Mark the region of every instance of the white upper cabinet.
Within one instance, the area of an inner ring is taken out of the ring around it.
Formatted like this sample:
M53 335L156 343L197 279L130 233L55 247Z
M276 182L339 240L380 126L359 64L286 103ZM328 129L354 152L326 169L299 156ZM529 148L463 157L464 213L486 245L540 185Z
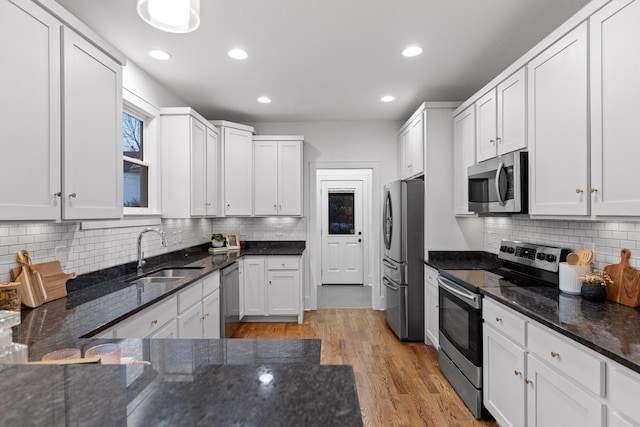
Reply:
M424 155L425 133L425 108L424 103L401 128L398 136L399 152L399 159L400 179L406 179L418 176L424 174Z
M298 216L302 214L302 170L303 136L254 136L254 215L277 215Z
M454 117L454 145L453 149L454 163L454 198L455 202L454 211L455 215L469 215L474 214L468 211L468 167L475 164L476 137L475 120L475 109L473 105Z
M587 23L584 22L552 45L528 64L528 130L530 174L529 213L533 215L587 215L589 207L588 166L588 98Z
M3 0L0 4L0 45L6 66L0 70L0 79L5 82L0 109L0 124L5 142L0 149L0 156L7 160L0 171L0 178L5 184L0 199L0 220L70 220L120 218L122 214L122 71L120 63L65 26L58 20L31 1Z
M221 128L223 158L223 184L224 216L251 216L253 212L253 148L252 134L253 128L246 126L238 125L234 127L228 126L229 122L219 121L213 121L214 124L219 124Z
M522 68L502 82L498 86L476 101L477 127L477 158L478 162L521 149L526 148L526 69Z
M194 216L207 217L219 215L219 149L217 129L189 107L179 108L165 108L161 110L162 161L162 171L163 181L162 192L163 216L167 218L188 218Z
M67 28L63 28L63 81L64 85L63 108L63 177L63 219L90 219L122 218L123 210L122 112L122 70L121 66L80 36Z
M497 152L496 143L497 113L496 90L493 89L477 101L475 107L476 108L477 144L476 153L477 161L480 162L495 157Z
M591 127L591 206L593 215L627 215L638 216L640 212L640 170L638 163L640 156L640 127L637 122L640 115L640 104L638 100L640 90L640 0L614 0L590 17Z

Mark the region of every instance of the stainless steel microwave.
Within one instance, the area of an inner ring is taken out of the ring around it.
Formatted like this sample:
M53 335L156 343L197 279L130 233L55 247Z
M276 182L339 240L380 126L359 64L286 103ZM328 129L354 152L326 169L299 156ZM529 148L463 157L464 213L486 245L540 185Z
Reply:
M506 154L502 156L479 163L468 168L468 205L469 211L479 213L527 213L528 207L528 153L520 151Z

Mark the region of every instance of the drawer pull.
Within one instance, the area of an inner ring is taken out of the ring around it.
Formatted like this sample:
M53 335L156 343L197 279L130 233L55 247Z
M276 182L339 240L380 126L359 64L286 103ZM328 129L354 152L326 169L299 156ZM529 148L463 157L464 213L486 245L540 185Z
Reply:
M158 324L158 320L152 320L151 323L151 325L156 325Z
M523 373L517 370L514 370L514 374L517 376L523 375L521 374Z
M550 353L552 358L557 358L555 357L559 358L560 355L558 355L560 354L553 351L551 351L551 353Z
M503 319L498 317L496 317L496 322L500 322L499 323L503 321Z

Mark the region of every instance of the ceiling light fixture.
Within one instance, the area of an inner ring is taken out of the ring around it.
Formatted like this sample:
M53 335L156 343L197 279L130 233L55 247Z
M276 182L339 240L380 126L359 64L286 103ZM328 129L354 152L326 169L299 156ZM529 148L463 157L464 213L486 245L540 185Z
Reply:
M196 30L200 24L200 0L137 0L137 9L138 13L143 20L152 26L163 31L175 33L187 33Z
M245 51L241 49L233 49L228 52L229 56L234 59L242 60L247 58L249 54Z
M383 102L391 102L395 100L395 97L390 95L387 95L382 97L379 99Z
M171 55L167 52L162 50L150 50L148 53L149 56L157 60L165 61L171 59Z
M257 97L257 101L261 103L270 103L272 101L271 98L264 96L262 96L258 98Z
M423 50L420 47L416 46L412 46L405 48L402 52L403 55L407 57L413 57L417 56L421 54Z

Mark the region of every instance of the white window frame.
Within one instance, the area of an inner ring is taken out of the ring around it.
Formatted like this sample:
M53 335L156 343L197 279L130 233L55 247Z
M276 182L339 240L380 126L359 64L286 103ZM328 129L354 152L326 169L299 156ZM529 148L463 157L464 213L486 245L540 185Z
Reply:
M139 160L123 156L123 160L142 165L148 167L148 208L134 207L123 207L123 212L125 217L133 217L155 215L161 215L161 189L159 148L159 132L160 110L144 100L126 89L123 89L123 111L143 121L143 159Z

